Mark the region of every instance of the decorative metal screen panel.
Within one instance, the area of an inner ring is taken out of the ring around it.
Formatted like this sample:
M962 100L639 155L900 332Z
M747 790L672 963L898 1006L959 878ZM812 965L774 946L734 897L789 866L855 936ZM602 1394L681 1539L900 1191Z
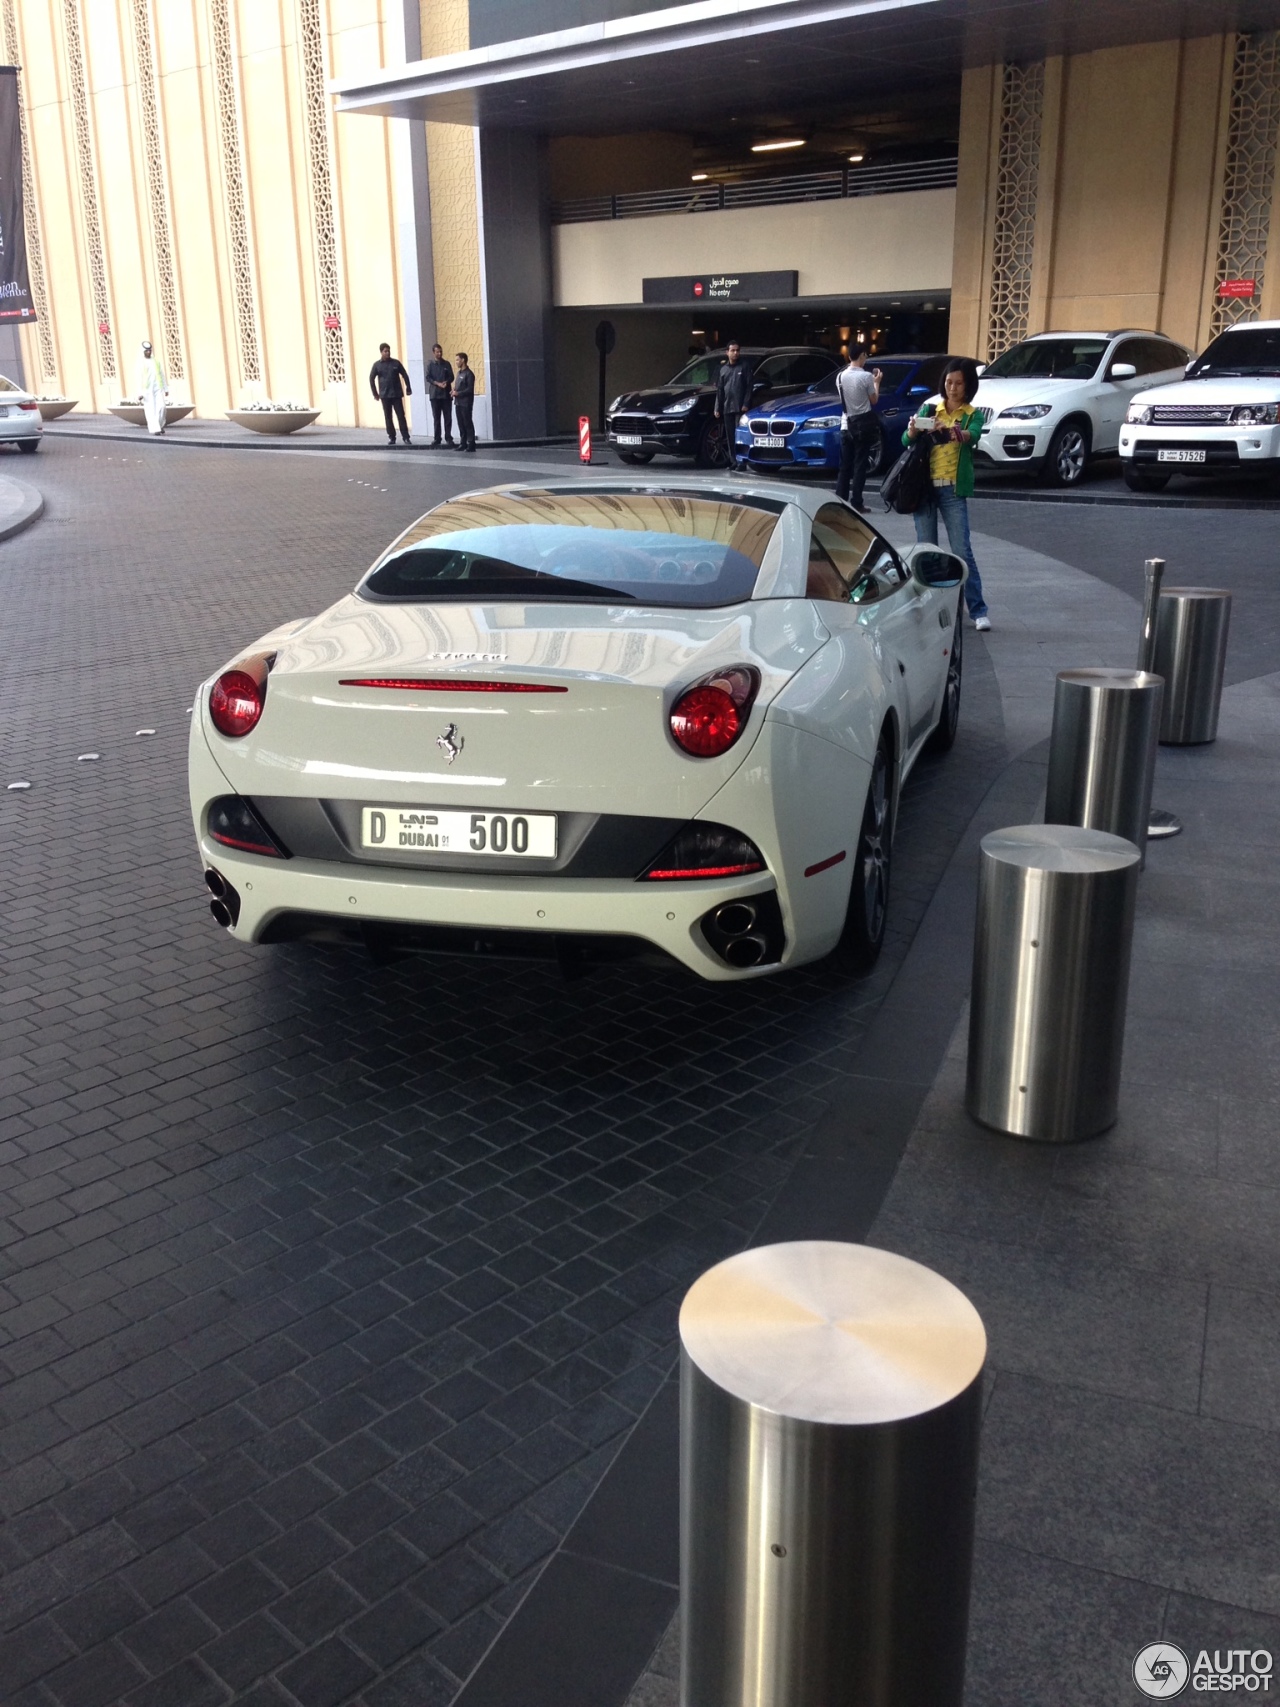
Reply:
M345 381L346 373L340 281L337 260L329 124L329 102L324 65L324 43L319 0L299 0L316 269L321 311L326 385Z
M49 313L38 213L36 204L32 160L21 72L17 79L23 189L24 218L30 287L37 318L36 323L42 380L57 381L57 365ZM3 0L3 16L7 59L10 64L21 66L22 56L18 35L15 0Z
M1044 68L1042 62L1026 66L1008 64L1003 67L992 261L986 342L988 359L993 359L1026 336L1030 303L1044 91Z
M157 101L157 82L150 14L150 0L132 0L139 95L147 169L147 177L166 362L170 377L184 378L183 342L180 328L172 251L170 214Z
M97 330L100 375L103 380L115 378L117 367L106 280L103 240L89 112L78 0L64 0L63 10L80 183L85 241L89 264L91 291Z
M225 206L241 379L243 383L258 382L262 375L250 245L247 225L241 135L235 62L227 0L210 0L215 85L217 97L225 195Z
M1238 36L1236 42L1211 326L1214 335L1235 323L1256 318L1262 287L1276 173L1277 141L1280 130L1280 31ZM1224 297L1219 293L1224 282L1245 279L1257 281L1254 297Z

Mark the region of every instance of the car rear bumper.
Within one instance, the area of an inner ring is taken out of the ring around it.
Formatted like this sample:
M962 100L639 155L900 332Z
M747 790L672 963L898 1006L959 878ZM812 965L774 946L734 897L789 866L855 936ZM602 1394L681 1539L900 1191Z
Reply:
M38 411L30 412L24 411L0 417L0 442L41 437L44 422Z
M335 937L351 933L351 925L451 927L487 934L633 938L658 949L706 979L728 981L766 975L787 962L743 969L729 965L715 953L701 930L703 917L725 903L776 891L774 877L767 872L734 879L660 883L612 880L553 880L362 868L299 859L277 860L237 852L203 836L199 846L205 869L217 872L234 894L232 935L249 942L313 933L293 929L290 920L333 920Z

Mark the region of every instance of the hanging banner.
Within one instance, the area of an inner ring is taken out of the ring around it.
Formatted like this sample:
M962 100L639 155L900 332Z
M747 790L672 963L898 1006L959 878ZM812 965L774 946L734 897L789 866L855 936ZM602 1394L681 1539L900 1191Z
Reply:
M32 322L36 317L30 289L26 248L23 199L21 134L19 110L18 68L0 66L0 321Z

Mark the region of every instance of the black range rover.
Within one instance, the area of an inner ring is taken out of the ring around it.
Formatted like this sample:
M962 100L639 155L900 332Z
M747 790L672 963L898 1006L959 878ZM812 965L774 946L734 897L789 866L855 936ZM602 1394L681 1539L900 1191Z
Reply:
M722 350L696 357L664 387L621 394L608 410L609 437L624 462L648 463L657 452L695 458L700 467L724 466L728 460L719 422L714 417L716 376L726 357ZM826 385L842 364L837 354L807 346L741 349L741 360L753 370L752 407Z

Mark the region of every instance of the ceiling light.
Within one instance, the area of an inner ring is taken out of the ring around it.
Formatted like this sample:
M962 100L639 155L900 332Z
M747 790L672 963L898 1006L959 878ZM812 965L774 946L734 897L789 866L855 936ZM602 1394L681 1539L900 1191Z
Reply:
M863 162L865 158L865 153L852 153L848 158L849 162L855 164Z
M805 139L788 139L759 143L751 146L751 151L756 153L789 150L805 146Z
M707 180L708 176L706 172L692 174L691 182L702 182Z

